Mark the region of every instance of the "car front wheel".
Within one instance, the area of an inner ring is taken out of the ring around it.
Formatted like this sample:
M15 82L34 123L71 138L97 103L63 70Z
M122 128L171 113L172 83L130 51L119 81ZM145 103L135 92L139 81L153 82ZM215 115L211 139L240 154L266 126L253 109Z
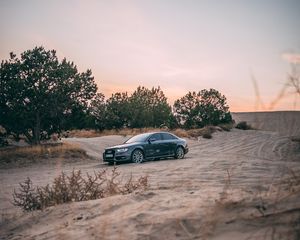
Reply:
M133 161L131 162L138 163L142 163L144 159L144 156L142 151L138 149L136 149L132 154L131 160Z
M182 147L178 147L176 150L175 154L175 158L178 159L183 159L184 157L184 149Z

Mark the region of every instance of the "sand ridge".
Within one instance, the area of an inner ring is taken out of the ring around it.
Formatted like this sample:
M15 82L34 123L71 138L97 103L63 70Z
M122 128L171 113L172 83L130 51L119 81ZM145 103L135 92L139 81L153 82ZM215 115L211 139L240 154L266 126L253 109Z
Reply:
M271 131L276 132L282 135L287 136L300 136L300 111L275 111L273 112L250 112L232 113L233 118L237 123L241 121L246 121L254 127L261 130Z

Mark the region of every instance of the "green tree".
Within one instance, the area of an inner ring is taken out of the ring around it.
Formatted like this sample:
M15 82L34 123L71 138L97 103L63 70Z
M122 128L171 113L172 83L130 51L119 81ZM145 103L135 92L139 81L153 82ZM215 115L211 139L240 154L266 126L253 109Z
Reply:
M179 124L186 128L192 128L203 127L207 125L216 125L222 123L227 123L232 121L231 115L229 111L229 108L226 102L226 97L216 90L212 89L208 90L205 89L198 92L189 92L181 98L175 101L174 106L174 113L177 120Z
M130 106L130 120L129 124L131 128L152 127L159 127L163 125L167 125L169 119L171 115L171 108L167 102L167 99L164 94L160 87L156 88L148 89L144 87L139 86L129 98Z
M123 93L118 92L114 94L112 94L112 95L108 100L107 98L105 116L106 128L112 129L113 128L120 129L118 128L128 127L129 117L131 113L130 110L129 102L129 98L127 92Z
M60 62L57 57L55 50L48 51L41 47L36 47L32 50L29 50L22 53L20 59L12 52L9 59L1 62L0 75L0 123L8 132L17 136L21 134L26 136L29 143L39 144L41 139L47 139L52 133L61 131L63 126L64 119L72 114L73 109L86 109L89 101L93 98L96 93L97 89L91 70L79 73L75 64L64 59Z
M89 109L89 114L90 118L93 123L92 126L97 129L102 131L103 130L106 128L107 128L106 123L107 106L105 100L105 96L101 93L97 93L93 100L91 102Z

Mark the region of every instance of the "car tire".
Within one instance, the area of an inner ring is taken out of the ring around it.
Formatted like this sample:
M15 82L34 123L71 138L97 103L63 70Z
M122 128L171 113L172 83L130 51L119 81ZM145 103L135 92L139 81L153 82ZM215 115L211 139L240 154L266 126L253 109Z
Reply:
M179 148L178 146L175 152L175 159L183 159L185 154L184 151L183 147L180 146Z
M134 150L131 156L131 161L138 164L143 162L144 160L144 156L143 152L139 149L135 149L137 150Z

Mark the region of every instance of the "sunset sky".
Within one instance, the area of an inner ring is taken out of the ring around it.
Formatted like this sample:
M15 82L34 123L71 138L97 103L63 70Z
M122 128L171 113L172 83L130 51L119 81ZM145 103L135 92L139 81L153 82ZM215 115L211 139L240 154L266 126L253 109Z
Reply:
M206 0L106 0L89 1L61 0L42 1L38 0L0 0L0 60L8 59L10 51L19 54L24 51L41 45L48 49L56 49L59 58L65 57L76 64L81 71L91 68L100 91L108 97L114 92L123 91L132 92L139 84L148 87L159 86L163 89L171 105L175 99L184 95L189 91L198 91L205 88L215 88L226 96L231 111L286 110L300 110L300 97L296 97L291 88L286 90L284 97L271 108L271 104L284 86L292 63L300 63L300 0ZM255 77L264 107L257 104L253 81Z

